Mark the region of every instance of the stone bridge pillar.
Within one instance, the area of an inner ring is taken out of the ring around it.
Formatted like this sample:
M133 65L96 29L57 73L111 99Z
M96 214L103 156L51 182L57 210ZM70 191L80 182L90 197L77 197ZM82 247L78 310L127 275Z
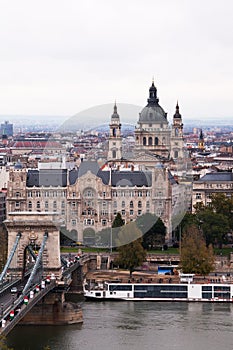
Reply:
M8 258L15 242L16 236L20 231L21 236L15 253L9 268L8 271L16 277L22 277L24 272L28 257L27 250L28 245L30 245L39 249L43 240L45 232L48 232L48 236L42 258L43 264L43 271L44 275L51 275L52 273L60 280L62 272L60 257L60 238L58 221L56 223L56 213L36 212L13 212L7 214L7 219L5 222L8 233Z

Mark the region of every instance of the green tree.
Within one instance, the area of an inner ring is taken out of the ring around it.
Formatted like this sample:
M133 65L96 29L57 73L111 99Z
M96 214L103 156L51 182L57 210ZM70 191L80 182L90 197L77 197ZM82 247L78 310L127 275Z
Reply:
M180 260L180 265L182 269L183 273L193 273L197 274L206 275L210 273L210 272L214 270L214 262L215 260L212 245L207 246L202 233L194 226L190 226L186 231L182 239L182 246Z
M122 218L121 214L118 212L114 219L113 223L112 224L112 228L115 228L120 227L124 225L124 220Z
M142 244L141 232L138 228L134 221L122 227L119 233L118 238L118 249L119 255L115 262L119 265L126 269L128 269L130 273L130 277L132 277L132 274L136 267L140 266L145 261L146 257L146 252L143 247ZM127 245L123 243L128 242Z
M212 208L214 212L224 215L228 220L229 226L233 231L233 198L232 194L231 197L227 197L224 193L217 193L219 194L214 194L212 197L211 208Z
M203 233L206 240L207 246L211 244L214 246L218 246L220 249L222 246L222 244L227 242L227 235L230 229L229 224L229 222L226 216L220 213L213 212L211 209L206 208L206 209L202 211L197 214L197 218L199 222L199 225Z
M142 244L145 249L152 249L165 243L166 229L166 228L162 220L155 215L148 213L146 213L138 218L136 221L138 228L142 231L143 235L143 242Z

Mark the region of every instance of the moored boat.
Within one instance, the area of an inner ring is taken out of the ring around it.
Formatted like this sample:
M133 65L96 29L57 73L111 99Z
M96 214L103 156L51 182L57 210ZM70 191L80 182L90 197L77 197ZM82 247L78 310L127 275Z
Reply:
M84 295L87 299L102 300L116 300L139 301L174 301L197 302L233 302L233 285L229 282L221 280L220 282L212 283L208 283L208 279L202 282L196 282L192 279L194 275L181 275L179 283L132 283L100 282L102 283L84 283Z

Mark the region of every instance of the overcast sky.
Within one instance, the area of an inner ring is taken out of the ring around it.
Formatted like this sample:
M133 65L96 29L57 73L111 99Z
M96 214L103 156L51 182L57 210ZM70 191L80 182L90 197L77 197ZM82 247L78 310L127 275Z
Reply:
M59 115L71 116L86 108L115 101L144 106L148 95L148 90L153 76L157 87L161 105L169 115L174 114L175 106L178 98L183 118L233 118L233 4L232 0L197 0L193 1L183 0L89 0L39 0L0 0L0 114Z

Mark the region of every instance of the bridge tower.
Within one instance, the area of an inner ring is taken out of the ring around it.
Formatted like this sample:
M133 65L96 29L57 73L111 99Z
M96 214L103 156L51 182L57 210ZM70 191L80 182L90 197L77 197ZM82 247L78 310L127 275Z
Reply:
M44 244L44 249L42 255L43 275L49 275L54 274L57 279L61 279L62 271L60 256L60 239L58 222L56 222L56 213L42 212L8 212L7 219L5 222L8 233L8 258L12 254L12 260L8 269L9 274L20 278L24 275L26 264L27 255L26 253L27 249L35 247L34 250L39 250L42 244ZM15 251L13 255L12 253L15 247ZM18 236L18 244L16 241Z

